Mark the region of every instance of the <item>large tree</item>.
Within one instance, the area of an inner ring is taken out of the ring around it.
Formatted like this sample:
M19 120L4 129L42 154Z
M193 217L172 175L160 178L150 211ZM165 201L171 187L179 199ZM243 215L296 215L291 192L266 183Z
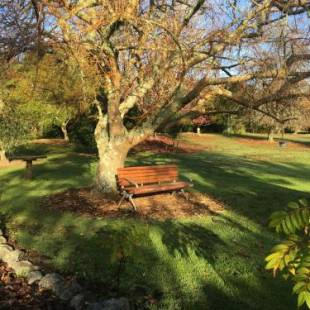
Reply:
M123 166L128 152L133 146L142 141L173 119L187 114L186 106L201 106L209 97L218 96L227 98L239 105L278 118L264 107L270 102L280 101L283 97L298 98L306 94L292 91L297 84L310 76L309 64L310 54L308 49L309 39L309 22L307 13L310 8L310 2L303 0L258 0L254 1L206 0L86 0L82 1L60 0L33 0L34 8L42 8L34 11L44 16L47 25L39 34L45 36L44 44L54 48L62 48L71 53L79 65L81 80L93 84L94 88L104 90L104 97L88 96L89 104L96 104L98 111L98 119L95 135L99 156L99 161L96 179L97 188L103 192L112 194L117 192L115 176L117 168ZM270 48L279 42L284 42L286 47L284 61L280 62L274 57L269 56ZM253 89L261 95L251 97ZM42 25L38 16L38 25ZM233 91L235 84L238 91ZM135 121L128 122L129 117Z

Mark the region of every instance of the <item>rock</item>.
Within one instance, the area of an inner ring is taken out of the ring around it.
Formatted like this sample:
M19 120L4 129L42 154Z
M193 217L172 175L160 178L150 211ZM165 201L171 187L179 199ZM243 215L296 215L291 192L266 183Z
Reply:
M102 304L98 302L93 303L89 304L87 308L85 309L90 310L103 310L104 308Z
M14 269L16 274L19 276L23 276L27 277L30 272L33 271L33 266L31 262L27 261L19 261L15 262L13 261L9 263L10 267Z
M130 307L129 302L127 298L126 298L123 297L118 299L114 298L110 299L103 302L103 309L106 310L130 310Z
M80 310L85 309L85 298L83 294L80 294L76 295L72 298L70 302L70 306L76 310Z
M55 273L51 273L53 274L48 274L43 277L40 281L39 284L39 288L45 290L51 290L56 293L56 292L60 293L64 286L64 279L59 275Z
M57 295L58 295L60 299L67 301L69 300L75 295L81 292L82 291L82 287L74 280L66 285L64 287Z
M29 273L27 277L28 282L30 285L36 282L37 281L41 280L43 276L41 272L39 271L33 271Z
M7 239L2 235L0 235L0 244L6 244L7 243Z
M3 262L4 261L9 264L10 266L12 262L17 262L21 256L22 254L23 253L19 250L11 250L13 251L9 251L3 258Z
M0 259L3 259L1 260L5 259L6 255L7 255L14 250L13 249L11 246L4 244L0 244Z

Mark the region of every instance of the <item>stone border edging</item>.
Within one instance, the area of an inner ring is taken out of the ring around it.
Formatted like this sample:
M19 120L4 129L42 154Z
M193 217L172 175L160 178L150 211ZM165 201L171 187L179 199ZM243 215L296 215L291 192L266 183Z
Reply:
M14 269L17 276L21 276L26 278L29 285L31 285L38 281L39 289L52 291L59 299L68 302L73 309L78 310L130 310L129 300L123 297L119 298L104 299L99 301L92 302L87 299L85 290L80 286L76 280L67 281L60 275L56 273L50 273L43 275L39 267L34 265L29 260L19 260L22 256L22 251L15 249L7 243L7 239L3 235L1 228L0 231L0 260L8 264L10 268Z

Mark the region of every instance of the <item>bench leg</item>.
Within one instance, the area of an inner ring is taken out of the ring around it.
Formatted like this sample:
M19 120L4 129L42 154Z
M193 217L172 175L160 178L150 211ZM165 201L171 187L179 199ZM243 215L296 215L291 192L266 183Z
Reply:
M118 204L118 207L119 209L122 203L126 197L125 193L124 195L123 193L122 196Z
M122 196L118 204L118 208L119 208L124 200L124 199L128 199L129 201L133 207L136 212L137 208L136 205L133 199L133 195L131 194L126 193L128 192L124 192L123 191Z
M27 159L26 163L26 167L25 176L24 175L25 179L30 180L32 179L32 161L30 160L28 161Z
M137 208L135 203L132 197L132 195L129 195L128 198L133 207L136 212L137 210Z
M188 201L189 199L184 190L185 189L181 189L179 192L181 193L184 198Z

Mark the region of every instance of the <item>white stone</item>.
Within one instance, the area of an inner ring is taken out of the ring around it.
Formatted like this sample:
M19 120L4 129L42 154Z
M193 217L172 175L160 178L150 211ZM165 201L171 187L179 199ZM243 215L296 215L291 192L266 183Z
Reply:
M128 299L122 297L118 299L114 298L107 300L103 302L103 310L130 310L130 307Z
M69 300L75 295L81 292L82 290L82 288L75 280L65 285L58 295L60 299L65 300L65 301Z
M64 286L64 278L59 275L55 273L51 273L53 274L48 274L46 275L40 280L39 285L40 288L46 290L51 290L56 293L60 293Z
M3 260L5 259L6 255L7 255L14 250L13 249L11 246L10 246L6 244L0 244L0 259Z
M3 262L4 261L9 264L10 266L12 262L17 262L22 254L23 253L19 250L11 250L13 251L9 251L3 258Z
M103 310L104 308L102 304L98 302L94 302L94 303L89 304L87 308L85 309L90 310Z
M9 266L14 269L16 274L19 276L23 276L27 277L30 272L33 271L33 266L31 262L27 261L18 261L16 262L11 262Z
M28 282L30 285L36 282L37 281L41 280L43 276L41 272L39 271L33 271L29 273L27 277Z
M80 310L85 309L85 298L83 294L80 294L76 295L72 298L70 302L70 306L76 310Z

